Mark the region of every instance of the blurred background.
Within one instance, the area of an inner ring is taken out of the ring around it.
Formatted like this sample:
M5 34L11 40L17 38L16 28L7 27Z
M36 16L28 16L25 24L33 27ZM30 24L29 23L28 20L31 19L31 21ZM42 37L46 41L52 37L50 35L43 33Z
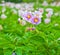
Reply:
M16 3L25 2L29 3L30 2L37 2L37 1L41 3L44 1L45 1L49 2L47 3L56 2L54 1L59 2L60 0L5 0L4 1L9 2L13 2ZM1 0L0 0L0 2L1 3L3 0Z

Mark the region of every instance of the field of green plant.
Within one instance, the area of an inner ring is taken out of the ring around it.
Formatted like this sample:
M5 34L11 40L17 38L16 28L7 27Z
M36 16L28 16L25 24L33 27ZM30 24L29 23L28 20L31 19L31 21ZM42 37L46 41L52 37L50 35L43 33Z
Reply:
M26 22L26 25L22 25L18 22L18 18L22 18L17 15L19 14L15 14L13 13L11 8L7 7L6 8L5 6L6 10L4 13L7 17L8 18L4 19L0 17L0 51L0 55L15 55L13 54L20 55L60 55L60 11L60 7L53 6L55 7L51 6L42 6L40 5L36 6L38 5L34 5L34 10L38 8L43 8L44 9L44 14L43 12L42 19L42 20L40 24L36 25L34 25L28 22ZM46 14L47 12L45 10L46 9L48 8L52 8L53 10L53 15L49 18L51 19L50 23L46 24L45 22L44 24L44 19L46 19ZM4 7L0 6L0 15L1 17L2 12L2 8ZM58 11L59 15L55 15L56 11L57 13ZM33 31L32 29L33 26L35 28ZM31 29L28 30L28 27L30 27Z

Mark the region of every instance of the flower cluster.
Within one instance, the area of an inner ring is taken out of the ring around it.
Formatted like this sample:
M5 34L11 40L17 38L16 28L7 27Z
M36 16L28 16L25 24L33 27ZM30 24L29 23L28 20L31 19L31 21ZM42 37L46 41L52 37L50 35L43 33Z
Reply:
M42 7L35 9L37 10L34 10L33 3L29 3L29 4L26 3L22 4L24 3L18 4L20 3L17 4L9 2L4 3L4 6L2 6L1 14L0 18L3 19L4 19L8 18L7 14L9 14L9 10L7 13L6 11L7 11L6 7L11 8L11 10L12 16L14 14L18 15L18 22L24 26L26 23L27 22L31 23L32 24L37 25L41 23L42 21L43 20L45 24L47 24L51 22L51 18L53 14L54 13L52 8L46 8L44 11L44 8L40 8ZM42 19L43 15L43 13L47 12L46 13L48 14L45 14L46 18L44 19ZM47 6L48 4L45 0L42 5L43 5ZM54 16L55 14L55 16L59 16L59 12L55 12ZM6 14L5 15L5 13L6 13ZM22 18L22 19L21 20L21 18Z
M23 20L26 20L27 22L30 22L30 23L35 24L37 25L41 23L41 18L39 17L39 14L35 14L35 15L29 12L27 12L22 15ZM35 16L36 15L36 16Z
M47 24L51 22L51 17L53 14L53 9L49 8L46 9L47 14L46 15L46 19L43 21Z
M60 2L53 2L49 4L48 3L47 1L43 1L42 5L45 6L50 6L48 5L53 6L60 6Z

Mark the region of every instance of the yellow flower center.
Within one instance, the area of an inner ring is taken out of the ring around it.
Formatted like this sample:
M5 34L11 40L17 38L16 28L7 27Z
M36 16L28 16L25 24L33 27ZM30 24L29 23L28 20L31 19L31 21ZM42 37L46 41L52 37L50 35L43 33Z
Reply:
M32 17L29 15L26 17L29 19Z
M36 18L35 17L34 22L38 22L38 18Z

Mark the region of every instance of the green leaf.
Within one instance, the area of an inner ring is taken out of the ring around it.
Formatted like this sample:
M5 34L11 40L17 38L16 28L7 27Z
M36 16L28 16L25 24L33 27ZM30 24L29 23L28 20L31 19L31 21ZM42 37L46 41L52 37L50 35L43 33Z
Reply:
M11 49L8 49L4 50L4 55L12 55L12 50Z
M16 52L16 55L22 55L22 51L21 48L17 48L15 52Z
M4 49L0 48L0 55L3 55L3 50Z

